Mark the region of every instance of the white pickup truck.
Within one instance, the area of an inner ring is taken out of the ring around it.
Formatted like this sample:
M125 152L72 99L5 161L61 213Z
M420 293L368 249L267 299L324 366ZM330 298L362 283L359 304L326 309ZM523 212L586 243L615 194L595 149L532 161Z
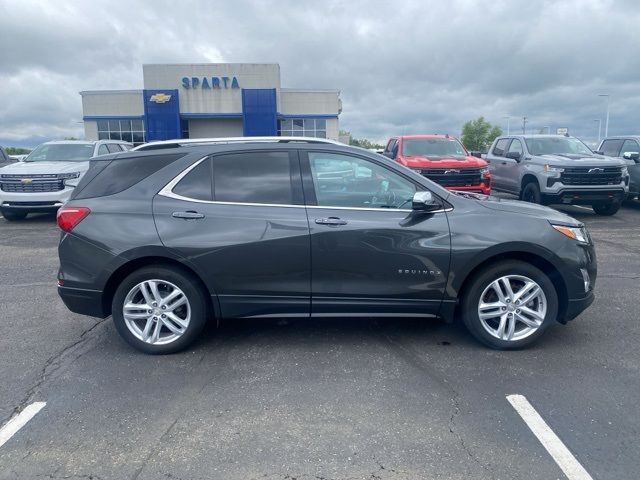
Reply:
M29 212L56 212L69 198L73 190L89 167L89 160L95 156L126 151L133 147L130 143L112 140L102 140L98 141L57 141L47 142L34 149L24 161L10 164L0 168L0 213L7 221L23 220Z

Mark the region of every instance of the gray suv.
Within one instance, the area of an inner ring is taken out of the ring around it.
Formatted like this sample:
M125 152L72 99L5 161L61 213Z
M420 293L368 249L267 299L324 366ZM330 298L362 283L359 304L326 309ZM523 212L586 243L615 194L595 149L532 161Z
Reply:
M626 163L630 176L629 194L628 198L640 198L640 136L637 135L633 136L625 136L607 137L601 143L596 153L599 153L607 156L620 158Z
M590 205L598 215L612 215L617 212L629 189L629 173L626 165L623 161L594 153L582 142L577 138L557 135L513 135L498 137L493 143L486 157L491 172L493 189L518 195L520 199L537 204L573 204Z
M171 353L191 345L209 319L292 317L440 317L450 322L459 317L476 338L495 349L520 348L534 341L552 324L573 319L592 302L597 269L594 246L583 223L547 207L448 190L389 159L366 150L317 139L271 137L267 139L218 140L207 143L159 144L155 148L95 158L57 218L62 232L59 249L58 291L69 310L101 318L111 315L118 332L129 344L147 353Z

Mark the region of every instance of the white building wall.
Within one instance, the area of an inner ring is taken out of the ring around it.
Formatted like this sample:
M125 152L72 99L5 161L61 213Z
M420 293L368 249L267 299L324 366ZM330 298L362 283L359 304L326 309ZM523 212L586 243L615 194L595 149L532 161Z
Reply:
M243 136L243 126L242 119L238 118L239 119L232 118L234 119L195 119L189 120L189 138L207 138L230 137L239 137Z
M326 134L327 138L332 140L339 141L339 122L338 118L332 118L330 119L326 119Z
M144 103L142 90L124 90L122 91L86 91L80 92L82 98L83 116L140 116L144 115Z
M285 115L302 114L306 115L317 114L326 114L337 115L341 112L342 106L338 90L309 90L287 89L281 89L280 94L280 113Z
M93 141L98 140L98 133L97 122L95 121L84 121L85 140L89 140Z
M242 88L276 88L278 94L280 87L280 69L278 64L152 64L143 66L144 89L178 89L179 93L180 112L197 113L242 113ZM204 76L210 81L212 77L229 77L229 88L202 88L201 84L196 88L184 88L182 81L184 77L190 78L197 77L201 83ZM238 79L239 88L231 88L231 80L234 76Z

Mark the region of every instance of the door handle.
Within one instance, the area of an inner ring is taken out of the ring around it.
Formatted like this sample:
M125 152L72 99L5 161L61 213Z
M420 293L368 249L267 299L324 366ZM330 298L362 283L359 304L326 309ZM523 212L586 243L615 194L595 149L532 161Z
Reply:
M184 211L180 212L173 212L172 215L173 218L192 219L201 219L205 217L205 215L201 213L193 211Z
M502 161L501 163L502 165L506 165L508 163L506 161Z
M314 220L316 224L333 226L346 225L348 222L337 217L330 217L326 218L318 218Z

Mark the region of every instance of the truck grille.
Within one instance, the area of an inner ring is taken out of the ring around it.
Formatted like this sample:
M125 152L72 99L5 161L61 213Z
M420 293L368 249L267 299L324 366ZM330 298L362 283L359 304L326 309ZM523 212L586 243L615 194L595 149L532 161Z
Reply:
M0 175L0 188L2 191L16 193L33 193L54 192L64 190L64 180L57 178L56 174L37 174L35 175Z
M450 168L448 169L416 169L416 172L445 187L475 186L481 183L482 180L481 169L458 169Z
M563 184L568 185L618 185L622 180L621 167L570 167L564 169L561 175L561 180Z

